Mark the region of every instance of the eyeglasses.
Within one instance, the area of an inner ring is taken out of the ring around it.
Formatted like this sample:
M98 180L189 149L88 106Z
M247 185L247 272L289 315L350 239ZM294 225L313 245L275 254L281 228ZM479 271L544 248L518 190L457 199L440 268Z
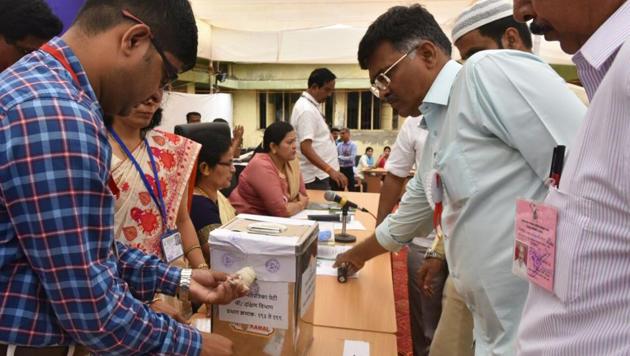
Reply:
M397 65L421 44L417 44L406 53L397 60L383 72L377 75L375 79L370 88L370 92L378 98L380 98L381 91L385 91L389 86L392 80L386 75Z
M122 12L123 17L127 18L136 22L143 25L147 26L151 32L150 37L151 42L154 47L160 56L163 62L166 75L162 79L159 86L163 89L169 86L178 79L178 71L176 67L168 60L164 53L163 49L153 34L150 26L124 8L121 12Z
M231 160L227 162L220 162L222 161L217 162L218 165L222 165L227 167L231 167L234 166L234 162L235 161Z

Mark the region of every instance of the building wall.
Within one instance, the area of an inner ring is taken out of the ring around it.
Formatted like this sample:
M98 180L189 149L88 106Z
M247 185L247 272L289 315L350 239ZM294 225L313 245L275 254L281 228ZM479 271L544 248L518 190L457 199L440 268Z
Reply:
M333 123L337 127L346 127L347 103L347 91L366 90L369 83L367 71L361 70L358 65L341 65L269 64L251 64L231 63L228 68L228 74L230 79L245 81L265 81L265 85L272 86L265 90L301 91L306 89L308 76L316 67L328 67L338 78L337 83L350 83L355 84L360 79L359 86L352 88L343 88L336 90ZM262 140L264 130L259 129L258 90L240 90L229 89L233 96L234 114L234 123L245 127L244 142L244 147L256 147ZM358 153L363 153L366 147L371 146L377 155L381 153L384 146L393 146L398 130L392 130L393 117L391 106L384 104L381 110L381 126L384 130L352 130L352 140L358 144Z

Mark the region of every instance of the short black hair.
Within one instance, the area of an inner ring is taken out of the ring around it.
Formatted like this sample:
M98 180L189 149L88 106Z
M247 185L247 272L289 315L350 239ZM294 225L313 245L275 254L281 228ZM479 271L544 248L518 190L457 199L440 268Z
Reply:
M406 52L412 49L414 45L418 44L419 40L424 40L432 42L446 54L450 57L452 50L452 46L450 41L433 16L422 6L417 3L408 7L404 6L397 6L391 7L388 11L381 15L369 26L367 31L360 42L358 52L358 60L362 69L367 69L370 56L375 52L378 46L385 42L389 42L398 52Z
M510 15L484 25L478 28L481 35L487 37L492 38L500 48L503 48L501 41L501 39L507 29L511 27L516 28L523 43L528 49L531 49L533 45L531 33L527 25L527 24L516 21L513 16Z
M336 79L335 74L327 68L318 68L313 70L310 75L308 79L308 87L310 88L314 85L318 87L323 87L327 83L331 81Z
M213 121L213 122L218 123L222 123L226 124L230 125L229 124L225 119L221 118L215 118Z
M278 145L282 142L288 133L294 131L293 126L287 122L281 121L277 121L267 127L264 132L262 152L266 153L270 152L270 147L271 143Z
M340 132L340 129L336 127L333 127L330 129L331 133L334 132Z
M373 148L370 146L368 146L365 150L366 155L368 151L372 150L373 152Z
M385 146L383 150L385 151L385 150L389 149L391 152L391 147L389 146Z
M198 165L205 163L211 168L216 167L222 156L231 150L231 141L228 136L216 132L202 131L193 131L186 137L202 145L201 149L198 156ZM201 173L199 169L198 170L197 179ZM200 182L198 178L196 182Z
M4 38L6 42L12 44L29 36L32 36L39 39L48 40L60 34L63 28L62 22L52 11L48 5L44 0L2 0L0 3L0 33Z
M189 122L191 117L193 116L197 116L201 117L201 114L198 112L189 112L186 114L186 118L187 122Z
M193 68L196 62L198 41L198 32L191 6L188 0L87 0L79 12L74 24L78 26L88 34L98 34L110 29L126 21L132 21L122 16L121 12L125 9L148 25L153 32L154 40L159 43L163 50L171 53L183 63L183 71Z

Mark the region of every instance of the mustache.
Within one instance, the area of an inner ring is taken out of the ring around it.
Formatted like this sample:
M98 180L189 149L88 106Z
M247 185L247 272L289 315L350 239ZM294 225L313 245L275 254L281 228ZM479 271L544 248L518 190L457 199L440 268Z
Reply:
M533 20L529 27L531 32L536 35L543 35L553 29L550 26L542 24L540 24L534 21Z

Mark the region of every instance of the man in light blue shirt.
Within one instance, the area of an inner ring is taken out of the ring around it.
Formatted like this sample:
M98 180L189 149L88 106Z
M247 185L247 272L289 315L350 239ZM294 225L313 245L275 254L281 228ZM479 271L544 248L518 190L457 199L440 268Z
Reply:
M397 212L387 217L373 236L337 258L337 265L346 264L350 270L359 270L368 259L385 252L398 250L416 236L426 236L433 228L433 196L439 191L432 189L431 178L437 172L443 184L444 211L439 221L444 232L445 255L455 287L462 296L473 315L475 328L476 355L513 355L515 336L528 287L526 282L511 274L515 202L517 198L543 199L547 192L544 181L548 174L553 148L560 144L570 146L585 112L583 104L567 88L563 80L546 64L536 56L518 51L485 51L472 56L463 67L450 59L450 43L431 15L419 5L408 7L393 7L370 26L359 47L359 61L362 68L367 69L374 84L372 90L382 99L386 100L403 116L416 111L418 106L424 117L422 124L429 131L419 171L409 184ZM427 256L433 258L445 258L437 242Z
M356 191L355 182L355 174L354 170L355 162L355 158L357 154L357 147L355 143L349 139L352 137L348 128L344 128L340 130L340 136L341 142L337 143L337 150L340 168L340 172L345 175L348 181L348 185L347 186L349 191Z

